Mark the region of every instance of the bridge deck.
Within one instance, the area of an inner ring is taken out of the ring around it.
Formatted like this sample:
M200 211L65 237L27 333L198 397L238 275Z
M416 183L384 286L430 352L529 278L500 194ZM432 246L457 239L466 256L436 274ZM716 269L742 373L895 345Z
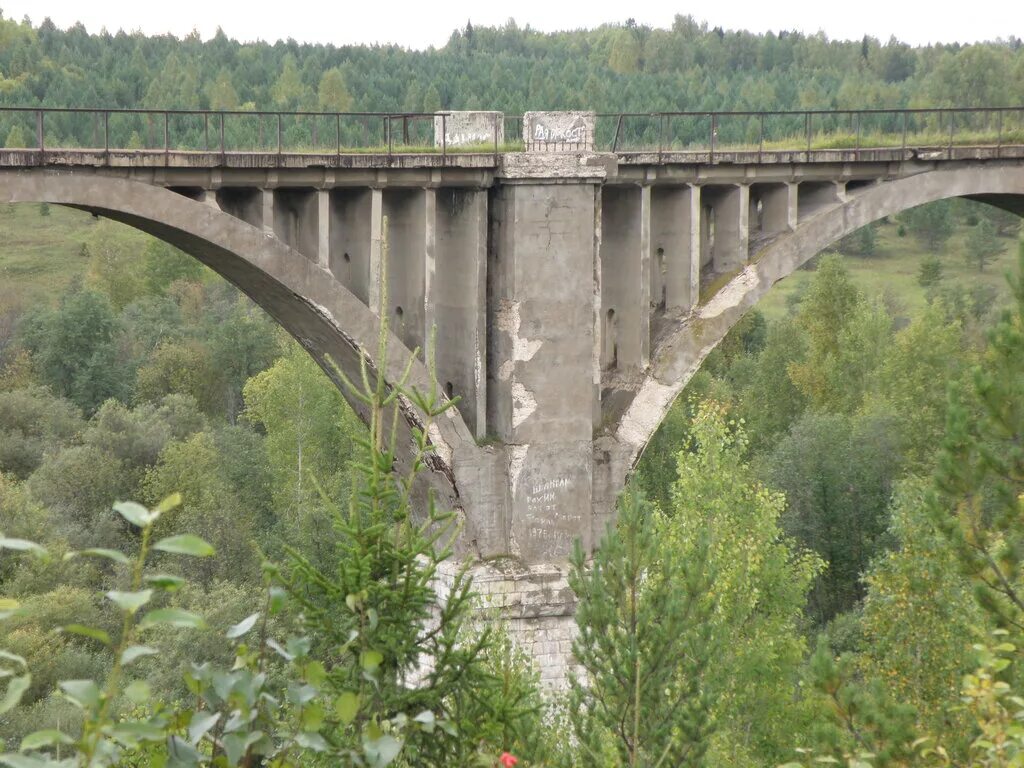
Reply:
M190 168L195 169L231 168L244 169L364 168L447 168L492 169L500 166L503 153L485 152L345 152L338 153L203 151L132 149L72 148L20 149L0 148L0 167ZM902 162L909 161L959 161L1005 159L1024 159L1024 144L971 145L793 150L726 149L711 151L620 151L613 153L622 165L762 165Z

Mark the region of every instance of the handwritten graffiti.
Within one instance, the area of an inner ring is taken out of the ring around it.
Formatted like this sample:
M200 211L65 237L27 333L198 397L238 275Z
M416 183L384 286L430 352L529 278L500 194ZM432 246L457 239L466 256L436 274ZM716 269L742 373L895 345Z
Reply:
M585 143L587 136L586 126L583 120L579 119L569 126L548 126L538 122L534 126L533 141L542 142Z

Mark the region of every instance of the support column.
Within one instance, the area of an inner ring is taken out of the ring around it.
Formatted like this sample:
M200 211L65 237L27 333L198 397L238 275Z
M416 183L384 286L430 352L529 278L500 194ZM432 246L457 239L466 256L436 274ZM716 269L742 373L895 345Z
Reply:
M640 367L647 368L650 361L651 335L650 321L651 317L651 229L652 207L652 191L650 186L642 186L641 191L639 269L639 304L640 308L639 321Z
M650 236L651 194L650 187L608 186L603 189L601 208L601 224L602 238L600 246L601 273L602 347L601 363L604 369L626 370L646 367L649 356L650 318Z
M487 191L478 189L442 188L428 191L427 202L426 300L425 313L428 333L435 326L437 342L435 356L438 384L448 396L460 398L459 409L469 428L479 440L486 435L486 352L487 330L486 302L487 258Z
M329 269L330 265L331 219L330 192L324 188L316 191L317 199L317 224L318 228L317 251L317 263L321 268Z
M669 311L687 311L698 302L700 271L700 188L695 186L669 187L653 187L652 195L651 238L652 253L651 278L651 301L654 306Z
M383 225L383 209L382 190L374 187L371 191L370 206L370 240L368 256L368 305L373 312L381 312L381 281Z
M424 347L424 334L426 215L427 190L419 189L386 188L382 200L384 214L388 219L388 318L392 331L411 349Z
M767 185L761 195L761 217L762 231L766 234L774 234L793 231L797 225L797 193L796 184L792 182Z
M262 194L262 207L261 220L264 233L271 236L275 235L274 222L274 190L265 188L261 190Z
M380 209L374 218L372 204L373 190L362 188L351 189L337 188L330 191L329 208L330 223L329 238L329 269L339 281L376 312L378 302L370 300L371 290L376 290L376 278L371 279L371 248L373 233L376 232L378 253L379 258L380 220Z
M509 479L507 526L510 554L526 563L565 562L577 536L586 548L591 547L592 485L594 298L592 276L597 258L595 231L596 200L593 186L588 182L550 183L534 180L503 184L496 190L492 215L492 248L489 258L490 334L489 344L488 421L507 451ZM639 189L633 188L634 209L639 210Z
M739 269L747 262L749 243L749 187L745 185L731 185L720 187L706 187L713 216L713 226L714 230L712 248L713 271L717 274L727 274Z

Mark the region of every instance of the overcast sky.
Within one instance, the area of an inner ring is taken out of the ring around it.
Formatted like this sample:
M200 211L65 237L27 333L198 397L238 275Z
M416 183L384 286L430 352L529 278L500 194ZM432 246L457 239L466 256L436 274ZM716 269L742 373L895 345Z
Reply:
M512 15L518 24L546 31L596 26L608 22L620 23L632 15L638 22L667 28L676 14L688 14L713 26L756 31L795 29L810 33L822 30L831 38L860 39L865 33L886 41L891 34L914 45L936 42L967 42L1024 35L1024 4L1018 0L989 0L977 8L966 2L897 0L711 0L699 4L661 0L630 0L626 2L563 0L514 0L508 3L483 0L325 0L278 0L272 4L258 0L132 0L128 2L101 0L0 0L5 17L19 19L27 14L37 26L47 15L61 28L80 20L90 32L139 29L148 34L172 33L181 37L196 29L207 39L220 25L230 37L245 41L260 39L269 41L290 37L303 42L348 43L395 43L414 48L443 45L453 31L471 20L474 25L501 25Z

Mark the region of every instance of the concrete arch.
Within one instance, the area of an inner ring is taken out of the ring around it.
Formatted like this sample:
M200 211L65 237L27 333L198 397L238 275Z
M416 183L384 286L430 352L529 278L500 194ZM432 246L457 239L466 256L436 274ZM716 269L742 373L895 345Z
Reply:
M848 200L821 212L799 225L793 232L776 238L716 294L662 335L652 353L652 366L617 426L614 437L621 455L618 465L630 473L674 401L708 355L739 320L775 284L842 237L883 218L929 202L960 196L986 202L1022 215L1024 211L1024 165L987 167L978 164L930 171L893 181L882 181L855 193Z
M298 340L335 383L358 412L366 413L345 391L328 360L333 360L354 381L359 377L360 355L364 353L372 366L384 368L386 380L398 380L412 353L392 332L389 336L387 361L375 360L380 319L329 272L272 236L224 212L164 188L129 179L83 171L15 170L0 172L0 202L15 203L27 202L56 204L81 209L120 221L157 237L185 251L234 284ZM467 426L456 409L450 409L433 423L429 436L437 452L428 483L438 494L438 501L449 508L463 509L454 470L455 457L478 450ZM432 380L427 367L417 359L411 365L410 384L426 392ZM403 403L407 427L422 425L422 416L410 402ZM403 435L399 462L407 464L410 458L411 434Z

